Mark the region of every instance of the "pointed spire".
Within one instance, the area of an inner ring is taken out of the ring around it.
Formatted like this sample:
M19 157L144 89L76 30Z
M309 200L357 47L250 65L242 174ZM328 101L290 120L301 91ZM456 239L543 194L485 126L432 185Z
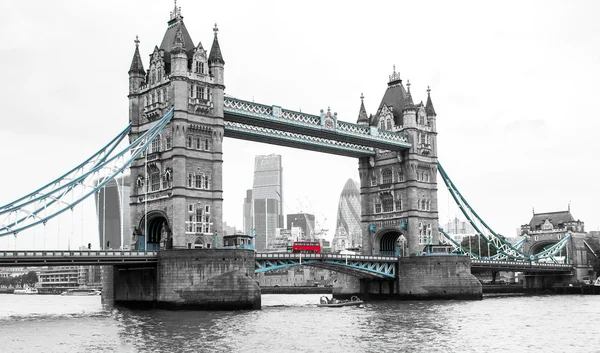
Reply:
M432 101L430 95L431 90L428 85L427 92L428 96L426 104L426 112L427 116L435 116L437 115L433 106Z
M414 108L414 104L410 90L410 87L411 85L409 80L407 80L407 94L405 104L405 109L412 108Z
M137 35L136 34L135 44L136 46L133 59L130 67L129 74L136 73L145 74L145 72L139 51L139 44L140 42Z
M400 73L398 72L396 72L395 65L394 63L393 67L393 71L392 75L389 75L389 79L388 86L392 86L395 85L400 84L402 81L400 77Z
M180 19L182 18L181 13L181 7L177 7L177 0L174 0L174 8L172 12L170 12L170 21Z
M358 118L357 123L363 125L361 124L365 124L365 125L369 123L369 118L368 118L364 104L364 96L362 92L360 97L361 101L361 104Z
M218 40L218 28L216 22L213 30L214 32L214 39L209 56L209 63L213 63L214 62L218 63L225 64L224 60L222 56Z

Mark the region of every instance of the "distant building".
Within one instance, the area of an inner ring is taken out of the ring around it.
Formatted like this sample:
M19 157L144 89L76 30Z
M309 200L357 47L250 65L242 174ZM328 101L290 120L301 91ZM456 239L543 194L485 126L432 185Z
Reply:
M82 268L81 272L86 272L83 266L61 266L57 267L53 267L45 269L39 272L38 277L39 278L38 287L43 288L55 288L59 289L68 288L75 288L79 286L80 282L80 277L83 279L85 277L84 273L80 276L80 268Z
M309 240L314 238L315 232L315 217L313 214L303 213L299 213L295 214L287 214L287 229L292 229L292 227L300 227L302 230L304 235L304 239Z
M352 179L348 179L345 184L339 199L336 230L332 244L332 250L335 252L351 248L358 248L362 246L361 212L360 193L357 183Z
M246 192L246 197L244 198L243 211L243 230L244 234L251 234L253 227L253 208L252 189L248 189Z
M223 222L223 236L229 235L233 235L237 233L236 227L234 226L228 226L226 222Z
M256 251L262 251L267 249L270 240L274 239L276 228L283 228L283 214L282 205L283 201L282 180L282 160L280 155L273 154L265 156L255 156L255 162L252 195L253 224L255 239Z
M105 249L109 248L114 249L120 249L122 245L121 242L121 233L127 245L132 233L130 218L130 176L126 175L116 177L105 185L95 196L96 213L98 221L99 240L100 248Z
M459 234L470 235L477 233L474 228L468 221L464 221L460 220L456 217L454 219L447 222L444 226L444 231L450 235L461 235Z
M315 286L330 286L333 280L331 271L327 270L308 267L297 267L288 270L272 271L258 274L258 280L261 287L267 286L272 287Z

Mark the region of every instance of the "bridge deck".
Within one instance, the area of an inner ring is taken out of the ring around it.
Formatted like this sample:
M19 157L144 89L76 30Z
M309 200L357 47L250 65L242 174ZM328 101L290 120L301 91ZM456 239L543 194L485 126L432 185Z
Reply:
M61 250L51 251L17 250L15 251L0 251L0 266L4 267L15 266L21 267L28 266L58 266L81 265L106 265L129 264L153 264L158 262L158 255L157 251L137 251L115 250L88 250L66 251Z
M505 261L483 260L471 260L471 271L484 271L488 270L505 271L532 272L568 272L572 271L572 265L566 264L561 264L518 261Z

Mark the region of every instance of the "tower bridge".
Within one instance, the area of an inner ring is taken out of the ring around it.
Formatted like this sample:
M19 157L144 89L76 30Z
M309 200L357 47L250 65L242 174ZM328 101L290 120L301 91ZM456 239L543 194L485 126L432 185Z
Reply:
M400 297L481 298L481 283L470 273L472 268L508 268L540 273L550 270L565 273L570 271L570 264L540 264L530 262L553 258L571 239L569 235L550 247L532 255L509 243L490 228L471 208L438 162L437 116L428 87L426 102L415 103L408 79L405 83L395 68L389 78L385 94L373 114L368 114L362 95L356 123L343 122L328 108L317 115L292 111L276 105L261 104L225 95L225 62L215 25L212 47L208 52L201 43L193 41L184 23L181 8L175 7L171 14L160 46L154 46L145 70L137 37L129 73L129 126L92 157L54 181L19 199L0 207L0 236L15 235L28 228L39 226L76 206L84 199L99 192L106 184L123 176L124 170L129 167L129 215L120 219L128 219L133 233L121 242L133 251L10 251L0 252L0 265L7 266L38 264L104 264L105 299L125 303L134 301L172 307L209 308L260 308L260 290L253 277L253 273L299 265L322 267L344 273L337 293L373 292ZM223 149L224 137L267 143L357 158L360 182L362 254L353 257L334 255L255 254L251 249L223 249ZM480 259L445 237L438 220L437 182L438 171L451 194L484 240L497 250L494 259ZM427 251L433 247L452 250L452 254L433 254ZM117 146L127 136L131 145L120 152ZM411 256L399 257L398 246L406 247L402 253Z

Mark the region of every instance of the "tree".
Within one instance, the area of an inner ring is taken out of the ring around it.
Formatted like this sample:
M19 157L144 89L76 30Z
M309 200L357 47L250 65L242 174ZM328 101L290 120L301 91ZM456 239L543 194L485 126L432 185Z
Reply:
M35 285L38 281L38 277L35 271L30 271L26 274L21 276L21 283L24 284L25 284L31 287L35 286Z

